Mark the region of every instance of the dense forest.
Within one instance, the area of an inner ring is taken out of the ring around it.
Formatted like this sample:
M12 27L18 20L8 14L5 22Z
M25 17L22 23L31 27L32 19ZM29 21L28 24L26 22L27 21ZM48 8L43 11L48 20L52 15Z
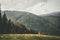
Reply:
M0 34L37 34L38 32L37 31L30 28L31 29L29 29L22 24L17 22L17 24L15 21L15 23L10 20L12 19L8 19L5 12L4 12L3 16L0 9Z

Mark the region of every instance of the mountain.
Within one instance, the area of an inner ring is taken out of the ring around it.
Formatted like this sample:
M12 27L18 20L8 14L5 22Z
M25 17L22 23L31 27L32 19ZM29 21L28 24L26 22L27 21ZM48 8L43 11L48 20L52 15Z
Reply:
M40 29L39 27L37 27L39 25L39 26L42 26L40 24L43 24L39 22L40 21L40 17L28 12L19 12L19 11L5 11L6 15L8 16L8 18L13 18L14 19L15 18L15 21L20 21L20 23L22 23L25 24L25 26L31 26L32 27L31 25L33 25L33 28L39 28ZM36 25L36 27L34 25ZM34 23L32 24L32 23ZM14 17L14 18L13 17ZM34 20L34 21L33 20ZM41 21L42 21L42 20ZM38 24L37 23L38 23ZM36 24L37 24L37 25Z
M29 28L31 29L27 29L26 26L20 23L16 22L15 23L10 20L12 19L8 19L5 13L5 11L3 15L1 15L2 14L0 10L0 33L1 34L38 34L38 31L34 31L36 30Z
M28 12L15 11L5 11L5 12L9 18L10 18L14 19L14 20L19 22L25 25L26 26L28 27L26 28L31 28L36 30L40 32L41 33L51 35L60 35L60 24L59 26L60 22L59 19L60 21L60 15L59 17L60 13L60 12L55 12L44 15L40 16L38 16ZM13 18L13 17L14 17L15 18Z
M47 29L50 30L49 33L55 35L60 35L60 12L53 12L51 13L50 13L46 15L42 16L46 21L47 26L51 29Z

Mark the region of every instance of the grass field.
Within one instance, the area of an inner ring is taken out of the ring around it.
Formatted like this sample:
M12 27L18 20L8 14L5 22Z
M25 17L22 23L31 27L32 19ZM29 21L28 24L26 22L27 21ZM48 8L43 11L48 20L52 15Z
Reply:
M60 36L50 36L46 35L34 34L0 34L0 40L60 40Z

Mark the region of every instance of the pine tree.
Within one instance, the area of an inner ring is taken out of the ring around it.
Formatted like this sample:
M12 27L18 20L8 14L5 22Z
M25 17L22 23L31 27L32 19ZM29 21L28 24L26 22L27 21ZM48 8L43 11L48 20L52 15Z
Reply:
M1 19L1 3L0 5L0 21Z
M0 24L1 22L1 4L0 6Z
M7 33L8 26L7 25L7 20L8 22L7 17L5 13L5 11L2 17L2 33Z
M1 9L0 11L0 21L1 19Z
M8 27L7 31L8 29L8 33L11 33L12 28L11 30L12 26L11 25L11 19L9 19L8 22L7 26L8 25L7 29Z
M0 33L2 33L2 22L1 11L1 3L0 5Z
M5 13L5 11L3 17L3 22L6 23L7 23L7 17Z

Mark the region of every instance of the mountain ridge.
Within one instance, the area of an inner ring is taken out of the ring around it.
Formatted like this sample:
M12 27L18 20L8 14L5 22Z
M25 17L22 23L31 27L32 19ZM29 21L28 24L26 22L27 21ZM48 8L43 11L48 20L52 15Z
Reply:
M20 13L22 12L18 13L20 14L16 13L15 16L17 20L16 21L20 22L26 26L28 26L28 27L39 31L39 32L51 35L60 35L59 33L60 33L59 29L60 30L59 26L60 27L58 23L59 23L59 21L60 16L58 15L59 13L60 15L60 11L58 14L56 14L58 13L55 14L54 12L54 15L50 16L52 15L45 15L47 16L42 15L44 16L39 16L32 14L28 12L29 13L24 12ZM19 16L22 14L22 17ZM19 15L17 18L16 15ZM57 16L56 15L58 16L59 16L59 17L55 17ZM8 13L7 12L7 14L8 14ZM25 14L24 15L24 13L25 13ZM51 12L51 14L52 14L52 13ZM14 14L13 13L13 15L14 15ZM56 32L57 32L57 33L56 34Z

